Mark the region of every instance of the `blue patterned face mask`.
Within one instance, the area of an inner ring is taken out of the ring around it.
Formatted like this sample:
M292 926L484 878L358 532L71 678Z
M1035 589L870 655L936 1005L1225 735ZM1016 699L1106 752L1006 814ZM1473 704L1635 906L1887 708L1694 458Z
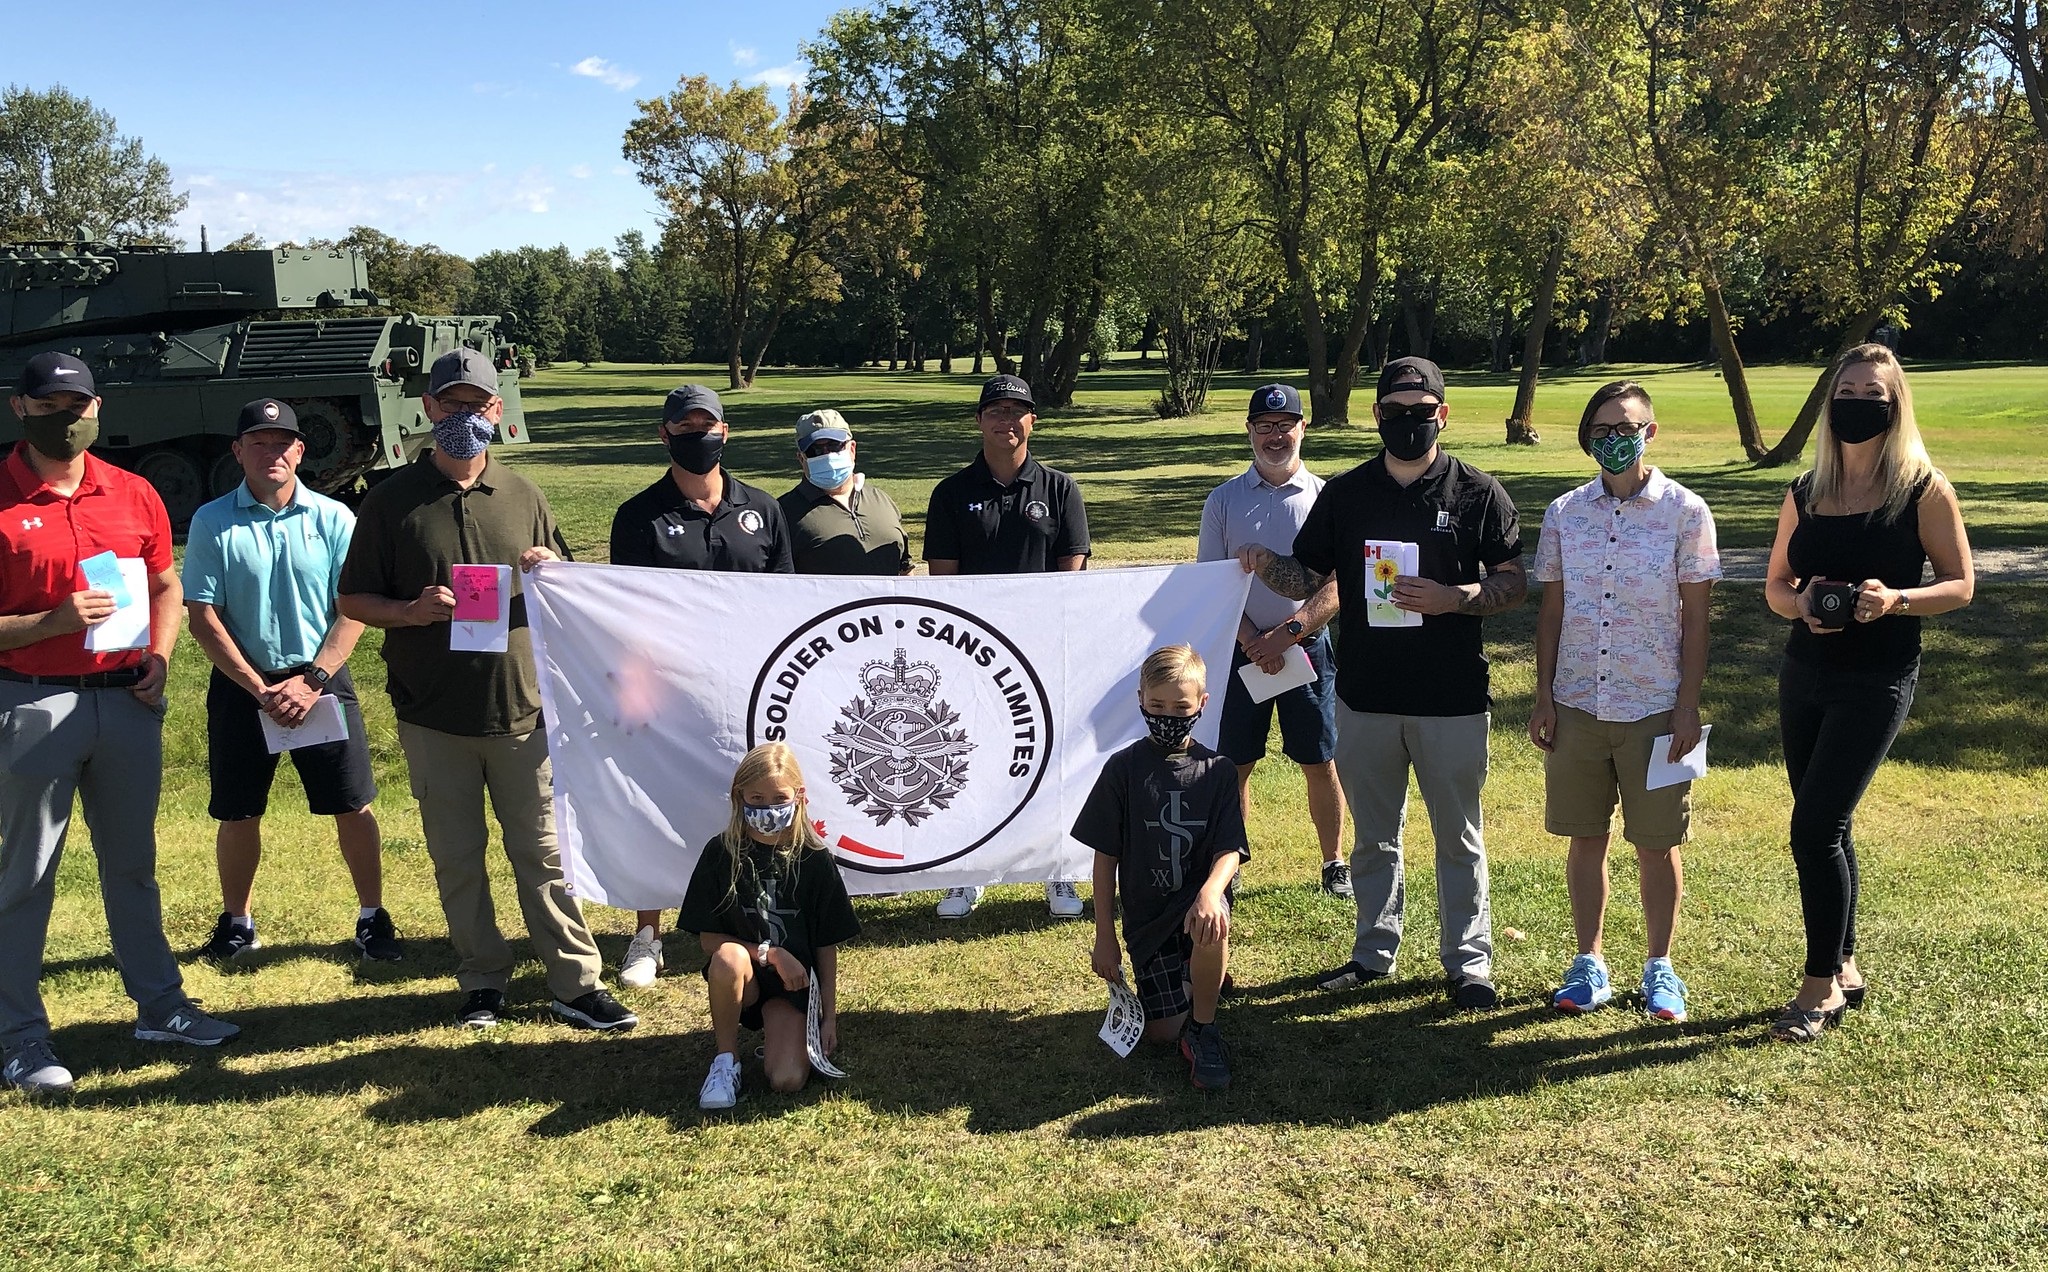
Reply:
M764 835L775 835L786 831L795 823L796 803L789 803L760 807L748 805L742 807L742 815L749 829Z
M1591 449L1594 457L1605 471L1617 475L1628 472L1641 460L1648 443L1648 432L1639 432L1632 436L1612 435L1591 440Z
M464 411L446 415L432 427L436 450L452 459L467 460L483 452L490 441L495 430L494 426L483 414L473 411Z

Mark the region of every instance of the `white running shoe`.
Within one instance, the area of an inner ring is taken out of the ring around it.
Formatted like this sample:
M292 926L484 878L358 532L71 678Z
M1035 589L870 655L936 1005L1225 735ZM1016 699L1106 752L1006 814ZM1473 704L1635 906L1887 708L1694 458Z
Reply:
M665 966L662 943L657 937L655 927L642 926L630 943L618 972L621 985L633 988L645 988L652 985L658 974Z
M739 1096L741 1070L736 1056L729 1053L721 1053L714 1058L700 1091L699 1108L709 1110L730 1109L735 1105Z
M982 897L984 888L974 887L948 889L936 907L936 914L942 918L955 919L967 917L978 904Z
M1079 918L1083 913L1083 905L1076 884L1069 882L1054 882L1045 884L1045 893L1049 911L1053 916L1063 918Z

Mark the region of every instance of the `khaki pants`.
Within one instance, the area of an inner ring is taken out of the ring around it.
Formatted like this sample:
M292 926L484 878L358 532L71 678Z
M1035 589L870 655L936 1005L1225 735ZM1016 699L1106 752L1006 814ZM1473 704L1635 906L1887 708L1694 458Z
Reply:
M568 1002L600 986L601 959L575 899L566 890L554 826L551 768L543 732L497 737L463 737L401 722L398 730L452 943L459 957L458 982L462 990L506 989L516 956L498 928L486 868L488 831L484 818L484 795L488 791L514 875L520 907L535 951L546 969L549 987L555 998Z

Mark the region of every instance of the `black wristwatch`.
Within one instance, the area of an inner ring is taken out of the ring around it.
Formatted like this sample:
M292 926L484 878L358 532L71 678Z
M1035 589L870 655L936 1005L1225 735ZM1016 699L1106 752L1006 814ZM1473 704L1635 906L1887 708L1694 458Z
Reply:
M315 665L309 665L305 671L301 673L303 678L317 688L324 690L328 685L331 678L331 674Z
M1298 619L1291 619L1284 624L1284 629L1298 642L1303 635L1305 630L1304 624Z

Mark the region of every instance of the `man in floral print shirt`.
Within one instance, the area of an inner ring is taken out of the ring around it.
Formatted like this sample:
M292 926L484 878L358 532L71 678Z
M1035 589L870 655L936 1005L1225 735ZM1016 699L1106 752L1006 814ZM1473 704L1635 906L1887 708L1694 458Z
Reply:
M1536 630L1537 674L1529 737L1546 755L1546 826L1569 841L1567 880L1579 950L1552 1002L1558 1010L1574 1014L1597 1009L1613 996L1602 947L1611 817L1618 798L1624 813L1624 835L1637 851L1647 942L1642 988L1644 1011L1663 1020L1684 1020L1686 990L1669 955L1683 881L1679 847L1689 836L1689 783L1646 789L1654 740L1669 734L1665 757L1675 762L1701 738L1699 699L1706 669L1709 592L1721 574L1712 515L1702 499L1645 463L1645 452L1657 430L1650 396L1634 381L1616 381L1596 390L1581 419L1578 441L1600 465L1599 477L1551 502L1545 513L1532 576L1544 586Z

